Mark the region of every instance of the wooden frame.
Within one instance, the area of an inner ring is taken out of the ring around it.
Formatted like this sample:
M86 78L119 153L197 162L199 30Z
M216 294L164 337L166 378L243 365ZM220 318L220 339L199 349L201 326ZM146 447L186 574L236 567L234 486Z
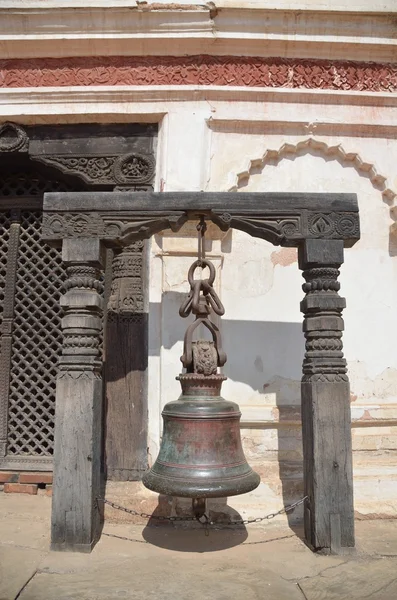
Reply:
M62 244L64 260L68 269L68 290L61 301L65 309L63 324L64 342L57 387L55 469L52 521L52 549L58 550L90 551L100 535L100 515L97 498L100 494L101 368L98 346L101 324L101 301L97 276L105 247L121 248L168 228L176 231L188 220L203 215L223 229L236 228L277 245L299 248L299 267L303 272L305 297L301 304L306 345L302 382L302 403L305 495L309 496L305 508L305 535L307 543L314 549L339 553L354 546L354 526L349 382L342 347L343 320L341 314L346 301L338 295L338 278L344 247L351 247L359 238L359 218L356 194L246 193L116 193L88 193L48 193L44 200L43 239L51 243Z
M42 373L40 388L29 380L20 403L23 408L32 409L33 419L29 422L30 415L15 414L15 381L22 385L31 363L31 354L25 359L26 369L22 365L16 375L12 371L16 355L21 366L24 358L16 349L15 338L22 333L18 320L17 283L20 278L20 260L23 247L20 241L25 232L21 224L21 217L28 209L42 212L43 190L152 190L155 169L154 141L157 131L157 124L88 124L26 125L7 122L0 124L1 187L8 187L7 194L0 194L0 213L10 212L10 226L4 238L8 253L1 258L6 264L6 273L1 282L4 289L3 310L0 328L0 469L20 471L52 471L53 409L54 395L45 388L49 365ZM120 251L112 266L112 251L109 251L106 267L109 285L106 292L112 291L104 318L107 342L106 403L105 411L106 445L103 454L103 467L109 480L140 480L147 465L147 352L143 352L144 361L137 350L147 346L148 332L144 307L147 300L147 283L145 279L145 250L143 242L136 242ZM33 420L31 439L35 442L35 433L45 432L45 441L48 445L43 453L28 448L23 436ZM129 352L129 372L123 371L125 364L111 349L115 339ZM51 285L47 280L43 285L43 292L46 297L61 284ZM128 419L124 408L130 405L133 396L137 409ZM131 432L135 443L127 445L123 442ZM14 450L18 436L22 446L21 453ZM44 404L48 421L39 416ZM127 346L131 337L137 342L133 346ZM47 306L39 307L46 310L46 318L51 314ZM41 406L37 406L37 393L41 396ZM46 340L52 337L47 325ZM112 269L115 274L114 282L110 282ZM120 395L124 401L124 407L119 401ZM59 331L60 325L52 329Z

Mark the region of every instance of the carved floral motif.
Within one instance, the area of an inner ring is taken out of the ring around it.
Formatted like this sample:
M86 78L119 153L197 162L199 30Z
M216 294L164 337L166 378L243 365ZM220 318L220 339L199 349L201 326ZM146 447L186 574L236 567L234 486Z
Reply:
M285 88L324 89L345 91L390 92L397 92L397 64L306 59L294 59L199 55L184 57L154 56L140 57L102 57L50 58L0 60L0 87L11 88L26 87L124 85L204 85Z
M335 229L334 221L331 215L319 214L315 214L310 217L308 227L311 234L316 236L325 237L330 237Z
M186 214L180 211L171 212L167 214L162 213L144 214L131 212L130 216L117 219L117 215L109 216L105 214L93 213L77 213L55 214L48 213L43 215L42 228L42 235L44 239L53 240L62 239L70 237L97 237L104 239L121 241L128 245L136 240L150 238L153 234L169 228L176 232L187 220Z
M31 159L55 167L64 173L77 175L87 183L92 184L111 184L115 183L122 184L138 184L149 183L154 175L155 166L153 158L148 155L144 155L136 153L131 153L120 156L75 156L61 155L39 156L32 156Z

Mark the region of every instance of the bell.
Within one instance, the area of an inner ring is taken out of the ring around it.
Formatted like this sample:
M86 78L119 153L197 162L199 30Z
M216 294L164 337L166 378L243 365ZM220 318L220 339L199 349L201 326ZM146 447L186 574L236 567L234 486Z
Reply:
M252 470L246 461L241 443L239 422L241 415L238 405L221 397L221 386L226 377L216 374L207 376L193 373L186 373L178 377L182 387L182 393L179 399L166 404L162 413L164 425L162 442L158 457L153 466L143 477L143 482L146 487L161 494L194 498L205 498L224 497L246 493L256 488L260 482L259 475ZM205 347L209 342L197 342Z
M260 476L252 470L246 461L242 447L239 426L241 414L237 404L221 397L221 386L226 377L217 373L217 367L225 365L226 355L221 348L221 338L219 330L215 323L208 318L212 312L222 316L224 309L212 286L215 278L215 268L209 261L200 259L190 267L188 278L191 290L180 310L180 316L185 317L193 312L197 319L187 329L184 341L184 355L180 358L187 371L176 378L181 382L182 393L178 400L165 404L162 414L164 424L162 441L158 457L150 470L143 477L143 484L149 489L162 494L200 499L231 496L246 493L256 488L260 482ZM192 341L193 332L199 325L203 325L212 333L213 341ZM209 267L210 277L204 280L194 280L193 275L197 267Z

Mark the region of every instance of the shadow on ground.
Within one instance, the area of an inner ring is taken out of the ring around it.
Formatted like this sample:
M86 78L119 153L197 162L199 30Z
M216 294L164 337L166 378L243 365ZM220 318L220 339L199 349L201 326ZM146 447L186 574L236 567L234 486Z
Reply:
M165 513L164 508L167 504L167 497L159 496L159 503L143 531L142 536L146 542L161 548L181 552L211 552L228 549L242 544L248 537L247 529L244 524L231 524L242 520L242 516L235 510L227 504L227 498L221 498L207 501L207 508L206 513L209 523L206 517L201 517L200 522L179 520L185 518L190 518L192 514L190 499L175 499L168 505L170 509L168 515L164 518Z

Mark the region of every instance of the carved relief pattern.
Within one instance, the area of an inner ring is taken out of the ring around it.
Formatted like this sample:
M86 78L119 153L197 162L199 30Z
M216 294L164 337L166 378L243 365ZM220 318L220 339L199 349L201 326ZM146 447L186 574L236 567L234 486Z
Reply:
M331 237L334 231L335 227L334 221L331 215L321 214L313 214L309 219L308 229L311 234L317 237Z
M63 155L39 156L31 156L32 160L38 161L47 165L56 167L64 173L75 174L81 177L86 183L95 184L149 184L153 177L155 167L153 158L148 155L144 155L136 153L130 153L120 156L81 156L75 155L71 156Z
M337 266L311 268L303 271L303 276L306 281L302 287L306 295L301 305L301 309L304 314L304 329L306 341L305 349L306 349L303 365L303 381L320 382L329 382L348 381L346 362L343 355L343 345L342 341L343 321L341 314L346 301L338 295L340 285L337 280L339 273Z
M251 235L263 238L276 245L282 244L288 239L302 239L301 221L300 216L294 216L267 218L259 218L253 215L222 213L219 214L214 211L212 215L213 220L222 230L226 230L231 227L237 228Z
M144 294L142 273L143 265L143 257L144 241L138 241L126 247L113 259L112 268L112 284L107 309L107 318L109 322L121 319L136 321L140 321L145 308L144 303Z
M252 215L211 211L211 219L224 231L232 227L239 229L253 236L265 239L275 245L283 245L292 246L297 245L298 241L306 238L359 239L359 213L308 213L302 210L302 215L271 216L262 218ZM186 213L174 211L164 213L131 211L128 218L125 214L119 218L113 212L112 216L98 213L47 213L43 219L43 237L49 240L76 237L96 236L102 239L120 240L127 244L135 240L148 238L153 234L168 228L178 231L188 218Z
M219 213L213 210L212 217L213 221L223 230L234 227L254 236L263 238L276 245L295 245L298 240L310 238L346 239L350 238L359 239L359 218L358 213L308 213L302 210L302 215L290 215L282 217L259 218L254 215L241 214Z
M62 305L65 310L62 321L63 333L63 339L62 354L59 366L59 378L69 377L76 379L81 377L100 378L102 364L101 353L102 307L102 299L100 295L102 288L100 281L101 274L100 270L93 266L78 264L70 264L66 269L67 279L65 286L67 292L62 298Z
M202 85L318 89L338 90L342 91L397 92L397 64L307 59L292 59L228 56L213 56L201 55L184 57L157 56L135 57L119 57L49 58L0 60L0 87L13 88L23 87L125 85Z
M359 217L358 213L347 213L317 213L309 214L308 219L308 237L322 238L335 239L333 238L342 239L354 238L358 240L359 234Z
M218 353L213 341L199 340L195 342L192 342L193 364L193 372L197 374L202 374L206 376L215 375L217 374L218 360Z
M331 290L337 292L340 288L340 284L337 280L339 273L339 269L332 267L322 267L318 268L313 268L308 271L304 271L303 274L307 282L303 284L302 288L305 293L314 292L318 293L326 291L327 292Z
M28 147L28 138L26 133L23 128L17 125L12 123L7 122L0 125L0 152L9 152L26 151Z
M44 215L42 229L43 233L43 237L59 239L57 238L73 237L106 236L104 222L100 215L96 213L90 213L86 214L82 213L69 213L66 215L53 215L55 216Z
M68 269L68 278L64 284L64 289L67 291L72 288L83 289L88 289L93 288L97 290L99 294L103 294L103 283L97 279L97 272L94 267L86 266L75 265L70 271Z
M145 239L162 230L169 228L176 232L188 220L185 213L179 212L144 214L131 211L129 218L118 218L112 212L112 216L102 215L98 213L77 213L55 214L48 213L43 216L43 225L42 230L43 238L50 240L71 237L98 237L102 239L117 240L123 241L127 244L139 239Z
M358 214L354 213L345 213L343 214L336 215L335 222L335 227L336 231L340 236L344 238L349 237L358 237L359 233L359 223Z

